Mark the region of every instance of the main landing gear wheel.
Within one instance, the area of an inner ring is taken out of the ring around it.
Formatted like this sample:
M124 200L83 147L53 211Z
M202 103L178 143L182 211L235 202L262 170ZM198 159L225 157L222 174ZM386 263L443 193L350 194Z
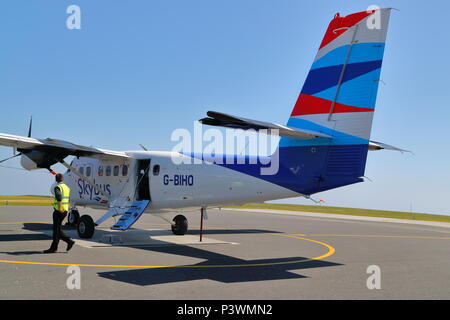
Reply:
M172 220L176 223L175 224L171 226L171 227L173 234L178 235L185 235L188 229L188 221L185 216L181 215L178 215Z
M92 218L88 215L83 215L79 220L77 229L79 237L82 238L92 238L93 235L95 230L95 224Z
M80 214L79 214L78 210L71 210L68 215L68 221L67 225L72 227L77 226L80 218Z

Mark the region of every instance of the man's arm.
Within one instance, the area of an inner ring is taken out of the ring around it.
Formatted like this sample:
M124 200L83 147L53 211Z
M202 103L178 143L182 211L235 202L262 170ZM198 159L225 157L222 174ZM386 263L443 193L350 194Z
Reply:
M55 199L57 200L57 210L62 213L65 212L62 209L62 197L60 189L61 188L55 187L54 191L55 195Z

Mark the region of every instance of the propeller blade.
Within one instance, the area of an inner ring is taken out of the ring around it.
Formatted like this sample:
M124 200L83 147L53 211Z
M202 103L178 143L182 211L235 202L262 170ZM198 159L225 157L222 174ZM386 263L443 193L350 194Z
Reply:
M0 163L2 163L6 161L21 155L23 153L19 153L19 154L14 155L11 157L1 160Z
M31 137L32 127L32 115L30 118L29 130L28 133L28 137Z

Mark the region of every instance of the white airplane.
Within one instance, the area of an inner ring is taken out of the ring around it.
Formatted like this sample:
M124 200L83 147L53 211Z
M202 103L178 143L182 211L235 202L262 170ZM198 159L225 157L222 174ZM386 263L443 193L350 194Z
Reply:
M250 156L224 155L223 159L235 160L210 162L204 154L150 151L112 151L83 146L56 139L36 139L31 137L31 123L28 137L0 134L0 145L14 147L21 159L21 164L26 170L45 169L52 171L51 166L60 162L66 167L65 182L71 189L71 208L68 221L77 227L80 238L92 238L96 226L113 217L121 216L111 228L115 230L128 230L143 213L156 214L169 222L175 235L184 235L188 229L187 219L179 213L172 221L165 215L175 212L200 210L203 216L207 209L229 205L305 196L363 181L366 161L368 151L385 149L405 151L385 144L369 141L391 8L359 12L343 17L336 13L329 26L287 125L282 125L243 118L210 111L207 118L199 120L204 125L219 126L236 129L261 131L280 135L278 150L265 160L278 161L278 171L268 175L260 173L269 165L251 162ZM102 217L94 222L89 215L79 216L78 207L89 207L107 211ZM75 156L70 165L63 160L69 156ZM197 159L198 164L190 164L192 159Z

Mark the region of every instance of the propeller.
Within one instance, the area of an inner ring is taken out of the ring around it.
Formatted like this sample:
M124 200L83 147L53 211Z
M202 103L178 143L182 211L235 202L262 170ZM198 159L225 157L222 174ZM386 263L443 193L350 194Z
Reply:
M13 149L13 153L14 155L5 159L1 160L0 159L0 164L14 158L22 155L24 153L20 152L17 154L16 155L17 149L15 146ZM28 137L32 138L31 137L32 133L32 127L33 119L31 115L28 131ZM47 167L47 169L52 175L56 175L57 173L49 167Z
M31 137L32 127L32 115L30 118L30 121L28 133L28 137Z

